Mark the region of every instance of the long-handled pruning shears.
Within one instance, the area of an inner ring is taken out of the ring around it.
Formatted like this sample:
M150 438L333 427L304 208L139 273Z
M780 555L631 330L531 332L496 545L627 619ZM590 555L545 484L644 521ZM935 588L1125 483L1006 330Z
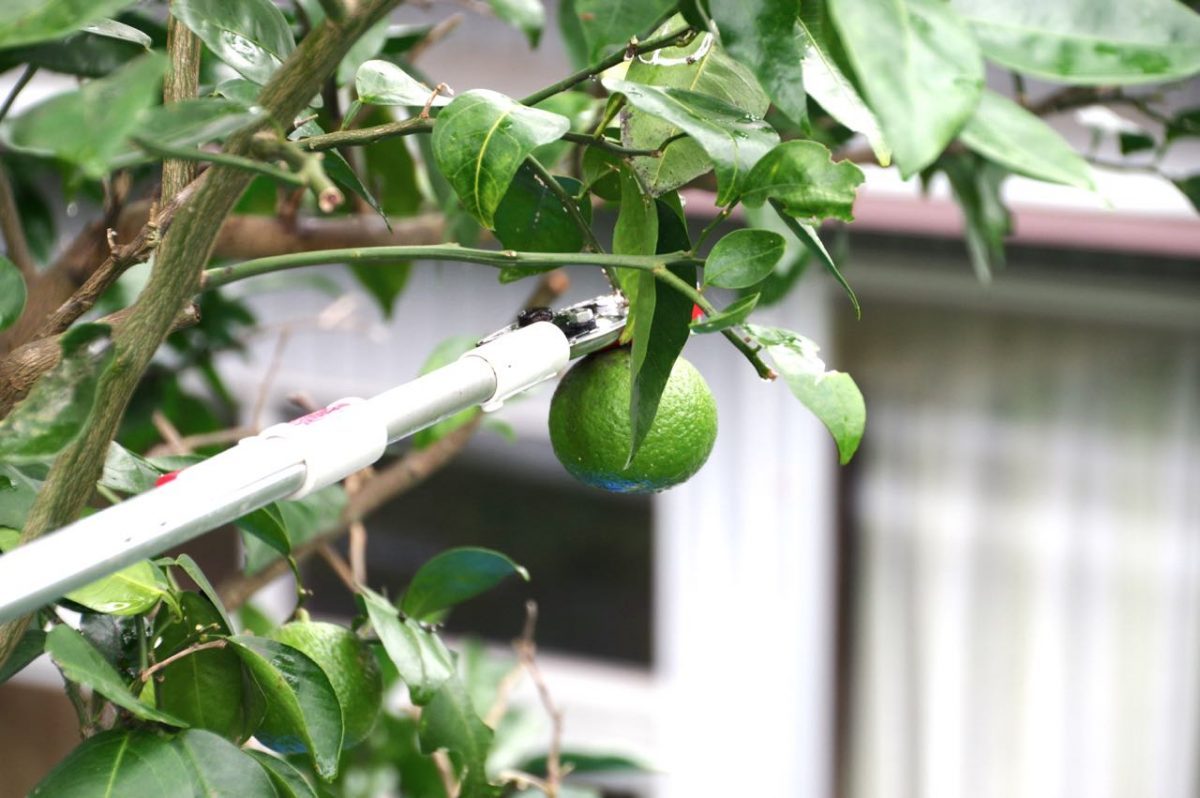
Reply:
M615 343L626 324L627 306L623 297L610 294L553 311L526 312L518 322L491 335L457 361L368 399L344 398L308 415L270 428L213 457L181 471L169 482L83 519L0 557L0 622L14 619L97 579L219 527L273 501L299 498L340 480L379 459L388 445L457 412L480 404L485 410L495 409L508 398L557 375L571 360Z

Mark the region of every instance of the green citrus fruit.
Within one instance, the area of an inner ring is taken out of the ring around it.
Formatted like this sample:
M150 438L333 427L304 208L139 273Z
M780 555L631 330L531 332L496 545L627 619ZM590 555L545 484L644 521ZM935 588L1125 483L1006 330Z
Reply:
M626 493L649 493L661 491L687 480L701 468L711 452L717 434L717 407L707 384L695 367L682 358L676 360L660 400L657 414L634 459L626 466L631 440L629 413L631 376L629 347L621 347L590 355L572 367L560 383L552 399L549 420L550 437L556 456L570 473L584 483L607 490Z
M377 660L367 644L349 629L329 623L298 620L274 629L267 637L297 649L317 663L330 681L342 710L344 728L343 747L348 748L360 742L371 732L380 711L382 698L382 679ZM284 736L273 733L270 711L256 735L262 743L272 747L267 740Z

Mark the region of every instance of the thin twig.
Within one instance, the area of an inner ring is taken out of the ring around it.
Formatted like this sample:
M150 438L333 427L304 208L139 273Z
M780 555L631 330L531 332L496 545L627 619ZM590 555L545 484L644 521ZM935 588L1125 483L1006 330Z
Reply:
M334 550L330 544L326 543L317 548L317 554L329 565L331 569L351 594L359 592L362 582L356 579L350 567L342 557Z
M232 443L251 435L255 434L258 430L254 428L238 426L209 432L179 437L176 443L188 451L192 451L209 446ZM173 445L169 443L155 445L147 453L147 457L155 457L173 453Z
M537 621L538 609L535 601L530 600L526 602L526 620L521 637L514 641L514 647L519 659L536 687L540 700L551 722L551 740L547 755L547 773L544 788L547 798L558 798L562 778L561 751L563 720L563 712L555 703L542 674L536 663L536 645L534 641L534 633Z
M224 639L218 639L192 645L162 660L151 665L141 673L140 679L143 683L147 682L153 674L184 657L205 650L225 648L228 642Z
M417 42L407 53L407 58L410 63L419 59L424 52L441 41L456 29L466 17L461 13L457 12L435 24L421 41Z
M38 66L30 64L23 71L5 99L3 104L0 108L0 121L2 121L11 109L17 97L38 70Z
M432 754L432 759L439 774L440 780L448 798L458 798L461 787L455 774L453 765L446 751L439 749Z
M284 354L292 332L290 327L286 326L281 329L269 366L260 385L251 417L252 419L251 425L253 429L260 430L270 389L281 367Z
M159 409L154 409L151 418L152 424L163 438L171 454L180 455L189 454L191 450L186 445L177 429L172 423Z

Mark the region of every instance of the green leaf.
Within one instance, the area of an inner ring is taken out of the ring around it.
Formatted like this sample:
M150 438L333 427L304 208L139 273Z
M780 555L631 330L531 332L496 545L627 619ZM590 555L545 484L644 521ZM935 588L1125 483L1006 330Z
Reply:
M701 36L685 46L666 48L633 61L626 72L626 80L632 83L682 90L706 95L745 113L735 113L733 119L739 127L746 124L745 116L762 117L767 111L770 101L750 70L730 57L711 37ZM621 135L624 146L641 149L663 149L661 157L637 156L632 161L642 183L655 196L671 191L710 171L713 167L712 156L701 143L691 138L678 139L663 147L663 143L683 132L692 133L668 120L635 108L625 108L621 114ZM662 33L675 22L665 24L658 32Z
M154 488L157 480L164 472L142 457L126 449L116 442L111 442L108 448L102 474L99 482L102 486L128 494L138 494Z
M454 674L455 668L452 656L435 634L424 629L412 619L401 619L398 610L381 595L363 587L358 596L384 649L411 693L413 702L419 705L427 703L438 689Z
M107 77L90 81L77 91L57 95L33 107L11 122L10 139L14 147L38 154L56 157L75 165L91 178L99 179L107 175L114 159L123 149L126 137L137 128L141 113L156 102L166 60L161 53L153 52L131 61Z
M208 599L217 613L219 619L225 629L232 632L235 628L220 599L219 595L194 559L184 552L174 560L174 564L186 573Z
M42 462L35 462L19 466L15 464L6 463L0 458L0 527L23 528L26 516L40 488L45 475L46 465Z
M1153 149L1158 145L1155 139L1151 134L1140 132L1132 132L1120 131L1118 134L1118 146L1122 156ZM1168 128L1168 138L1170 133Z
M170 12L200 38L215 55L244 77L261 85L266 83L274 72L295 48L293 35L281 10L269 0L240 0L236 2L221 0L175 0L171 3Z
M542 0L487 0L497 18L522 31L526 36L531 47L537 48L545 22L545 11Z
M0 554L6 553L17 547L20 543L20 530L14 528L4 527L0 526Z
M744 212L745 221L748 226L773 230L785 235L785 253L771 274L758 284L738 292L740 296L758 295L758 307L765 307L775 304L788 295L805 271L811 254L809 250L790 230L783 220L770 205L757 208L745 207Z
M602 101L581 91L567 91L552 96L538 103L535 108L557 114L569 118L571 125L571 131L578 133L590 133L598 107ZM561 171L574 171L574 163L561 164L575 145L571 142L561 139L536 148L531 155L548 170L554 170L562 164ZM598 150L592 147L585 150Z
M194 795L191 770L184 764L169 738L144 730L110 729L89 738L79 745L40 782L30 794L32 798L96 798L114 796L137 798Z
M742 198L747 207L759 207L768 199L777 200L789 215L811 222L817 222L826 218L835 218L847 221L853 221L852 209L857 188L865 180L862 171L850 161L833 162L829 150L823 145L813 141L793 140L778 145L758 161L745 180Z
M6 257L0 256L0 331L9 327L22 315L26 301L26 287L24 279L19 268Z
M1034 0L1011 0L1002 4L985 0L951 0L951 6L968 21L986 56L1007 67L1050 80L1089 85L1135 84L1183 78L1200 71L1200 18L1184 4L1173 0L1057 0L1051 3Z
M453 336L438 343L422 365L419 373L423 375L454 362L464 353L474 348L478 343L477 339L467 336ZM413 446L418 449L426 448L452 432L467 424L481 412L478 408L472 407L459 412L439 421L433 425L417 432L413 437Z
M803 124L807 117L805 80L802 76L802 64L804 56L804 42L797 37L798 5L794 0L710 0L709 10L720 31L722 44L731 56L751 68L777 109L795 124Z
M605 754L582 751L567 750L561 752L560 759L562 766L570 768L570 772L574 774L617 773L650 773L654 770L644 763L632 758L616 754ZM547 756L536 756L526 760L517 767L519 771L539 776L547 775Z
M747 325L747 331L763 347L792 392L828 429L836 442L841 464L848 463L859 446L866 422L866 411L862 394L850 376L839 371L826 370L824 362L818 357L819 348L809 339L784 329Z
M415 574L400 603L400 610L417 621L428 620L440 612L489 590L514 573L528 582L530 576L525 569L501 553L482 548L462 547L442 552L425 563Z
M7 0L0 7L0 48L6 48L59 38L100 20L131 4L131 0Z
M71 329L61 338L62 356L60 363L38 381L28 395L0 423L0 458L14 463L52 457L73 440L91 412L100 375L112 358L113 350L108 326L99 324L84 324Z
M422 711L419 730L421 747L425 753L432 753L440 749L449 751L462 786L461 798L485 798L499 793L488 783L486 769L487 756L492 743L493 731L478 717L468 692L460 679L456 676L445 682Z
M721 331L744 323L758 303L760 295L756 293L744 296L736 300L724 309L702 321L691 323L691 329L693 333L703 334Z
M338 86L344 86L351 83L361 65L379 56L387 44L390 26L390 21L386 15L379 22L366 30L351 46L347 53L339 64L336 75L336 82Z
M586 49L585 61L594 62L618 49L624 48L633 36L640 36L672 7L672 0L639 0L635 2L613 2L609 0L573 0L575 16L573 21L578 20L578 29Z
M240 635L229 639L233 650L240 658L266 703L267 709L263 722L256 734L259 741L268 748L291 753L307 750L319 774L327 780L336 777L343 736L342 711L333 688L323 670L310 658L294 648L268 639ZM284 736L264 738L263 727L281 731Z
M810 225L803 224L790 216L779 201L772 199L770 202L777 215L807 249L814 255L841 286L854 307L857 316L861 316L861 308L856 295L820 239L816 229Z
M67 594L66 598L97 612L115 615L137 615L146 612L155 606L160 600L169 598L171 587L160 570L148 560L143 560Z
M903 176L908 177L932 163L971 115L983 88L984 73L979 48L963 20L941 0L829 0L831 15L865 95L878 119Z
M432 138L433 152L438 168L449 181L468 212L486 228L493 229L495 212L521 164L535 148L558 139L569 130L570 121L559 115L523 106L505 95L486 90L473 90L459 95L439 114Z
M1054 129L1018 104L992 91L985 91L975 112L962 131L961 138L971 149L1014 172L1036 179L1089 189L1095 189L1090 166Z
M142 114L136 132L136 138L154 143L179 147L191 147L222 140L235 131L264 117L261 109L251 110L237 102L215 97L183 100L150 109Z
M706 259L703 275L704 284L724 288L747 288L759 282L772 272L775 266L784 254L785 240L783 236L773 231L758 229L742 229L731 232L718 241Z
M246 535L252 536L266 545L277 554L285 556L290 555L292 546L286 523L282 515L279 503L272 503L251 512L235 521L235 525ZM259 570L275 557L268 554L265 559L250 556L254 549L247 547L247 560L245 566L247 573L253 573Z
M1172 181L1176 187L1191 203L1196 210L1200 212L1200 174L1181 179Z
M801 7L798 31L803 53L802 67L806 92L811 97L840 124L864 136L882 167L891 164L892 150L883 135L877 118L864 101L839 58L840 46L836 41L824 2L805 2Z
M266 773L275 787L279 798L319 798L313 787L300 771L290 763L282 759L260 751L249 750L245 752L255 759Z
M0 665L0 685L22 670L44 652L46 634L42 629L30 628L25 631L6 661Z
M680 89L645 86L625 81L606 79L603 84L609 91L623 94L633 107L664 120L683 130L701 146L713 163L718 181L717 205L724 205L736 199L745 176L758 160L779 143L779 136L766 122L739 108L707 95Z
M132 59L144 54L150 46L150 39L136 29L111 20L107 20L58 40L0 50L0 73L23 64L45 70L85 77L102 77L114 71ZM113 36L119 30L128 35Z
M634 174L628 168L622 168L618 173L621 191L619 208L613 235L613 253L621 255L649 255L655 252L658 239L658 214L656 201L643 192Z
M255 759L235 745L218 735L202 729L190 729L172 739L173 747L190 772L194 795L206 798L278 798L271 779Z
M560 197L548 187L530 164L524 163L518 171L495 214L495 234L506 249L529 252L573 252L582 250L585 243L583 232ZM581 184L573 178L562 176L553 177L569 196L578 196ZM576 204L586 221L591 215L591 203L585 200Z
M347 264L358 283L368 292L378 305L385 319L391 319L396 299L404 292L411 274L411 263L407 261L399 261L386 265L368 265L356 263Z
M46 651L67 679L89 688L141 719L178 727L186 727L186 722L142 702L131 692L112 665L106 661L102 654L76 631L65 625L58 625L47 634Z
M141 673L141 645L147 638L146 619L139 617L109 615L88 611L80 613L79 632L116 670L124 683L134 684ZM161 617L167 617L170 613L163 613Z
M973 267L981 281L989 281L993 272L1004 264L1004 238L1012 232L1011 216L1003 202L1001 187L1007 174L1004 169L968 153L945 157L939 163L945 172L964 216L967 248Z
M191 727L205 729L240 743L249 737L262 714L262 706L243 690L243 667L237 654L229 647L200 650L183 656L160 671L155 686L155 699L159 708L183 720ZM180 596L181 618L162 626L156 656L160 661L189 647L231 633L222 615L208 599L196 593L186 592Z
M431 99L432 89L409 75L399 67L389 61L379 60L368 60L360 66L355 77L355 87L360 101L368 104L388 106L397 106L422 107ZM450 97L439 94L433 99L432 106L439 107L451 103Z
M689 336L693 301L647 272L638 272L637 301L641 307L637 328L632 333L630 410L631 445L626 465L631 462L649 431L657 412L660 399L673 367ZM686 226L673 209L661 200L656 203L659 219L659 241L657 247L659 253L685 248L678 245L687 241ZM697 283L695 266L677 265L668 268L674 275L689 285ZM645 313L645 306L652 306L652 313Z

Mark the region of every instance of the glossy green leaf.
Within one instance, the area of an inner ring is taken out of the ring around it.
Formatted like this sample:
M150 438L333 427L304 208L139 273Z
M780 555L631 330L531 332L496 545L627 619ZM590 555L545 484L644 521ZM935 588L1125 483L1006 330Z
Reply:
M19 268L6 257L0 256L0 330L4 330L13 324L22 314L26 301L27 293L24 279Z
M145 53L150 46L150 39L138 30L110 20L71 34L63 39L0 50L0 72L23 64L44 70L84 77L103 77L129 61ZM117 30L127 35L116 36Z
M971 149L1014 172L1036 179L1090 189L1094 188L1090 165L1055 130L1036 116L1008 98L991 91L985 91L975 113L961 132L961 139Z
M44 480L47 467L44 462L38 461L23 464L7 463L0 457L0 526L18 529L24 526L26 516Z
M857 315L861 316L861 307L855 293L833 259L821 240L817 231L813 226L801 223L788 214L781 203L773 198L770 202L778 217L796 237L819 261L841 286L850 300Z
M360 66L355 77L355 87L360 101L364 103L387 106L401 106L422 107L430 100L432 89L409 75L398 66L388 61L378 60L369 60ZM447 105L452 101L450 97L439 94L433 99L432 106L437 107Z
M758 207L769 199L777 201L789 215L811 222L817 222L826 218L835 218L847 221L853 221L852 209L858 187L865 180L862 171L850 161L833 162L829 150L815 141L794 140L780 144L760 159L744 182L742 200L749 207Z
M245 752L256 760L270 779L275 788L279 798L318 798L317 793L299 769L284 759L260 751L249 750Z
M840 462L844 465L852 458L862 438L866 421L866 408L861 392L848 374L826 369L824 362L818 356L819 348L809 339L784 329L747 325L747 332L761 345L792 392L826 427L833 437L838 449Z
M234 522L244 535L250 536L267 545L276 555L290 556L292 545L286 523L282 515L279 503L272 503L251 512ZM247 573L255 573L276 557L272 555L260 552L248 546L245 567ZM255 552L258 556L252 557Z
M803 54L802 67L806 92L840 124L864 136L882 167L891 164L892 152L880 128L878 120L861 96L858 89L848 75L840 55L844 58L829 19L825 2L810 1L801 4L798 33Z
M390 26L390 19L386 16L378 22L366 30L351 46L339 64L336 74L336 83L340 86L346 86L352 82L360 67L368 61L378 57L387 44Z
M155 699L159 708L187 722L191 727L205 729L240 743L250 736L262 710L260 705L244 692L242 663L237 654L228 647L206 649L183 656L160 671L155 683ZM231 632L218 610L208 599L196 593L186 592L180 596L182 618L164 625L159 632L160 642L156 649L156 656L160 661L193 645L206 642Z
M615 254L624 255L645 255L654 254L658 239L658 213L655 200L643 192L633 173L628 168L621 168L618 173L621 189L619 210L614 228L612 249Z
M46 651L68 680L90 688L141 719L178 727L186 727L186 722L140 701L129 689L118 673L102 654L76 631L65 625L58 625L47 634Z
M785 235L785 250L784 255L770 275L756 285L738 292L741 297L758 295L758 307L766 307L777 303L789 294L805 271L811 254L808 248L796 237L771 206L766 205L759 208L744 207L744 218L748 226L772 230Z
M627 70L625 79L632 83L683 90L709 96L744 113L733 116L738 125L746 124L744 116L763 117L771 102L749 69L731 58L711 36L699 36L686 46L666 48L634 60ZM712 170L712 158L702 143L692 138L671 139L691 129L682 129L672 121L634 107L624 109L621 114L621 135L624 146L640 149L662 149L661 157L637 156L632 161L642 183L655 196L671 191ZM659 29L660 33L678 22L671 21Z
M759 294L755 293L744 296L736 300L724 309L713 315L707 317L702 321L692 322L691 331L700 334L718 332L744 323L759 302Z
M143 560L66 594L66 598L97 612L118 615L137 615L148 611L160 601L168 597L171 587L160 570L147 560Z
M594 753L585 751L565 750L560 753L560 760L563 767L569 767L572 774L620 773L650 773L654 770L645 763L631 757L615 754ZM547 757L539 755L528 759L521 763L518 768L522 772L543 776L547 774Z
M200 567L190 555L183 553L175 559L174 564L185 572L192 580L212 605L225 629L231 632L236 629L220 600L219 595Z
M132 0L6 0L0 7L0 49L55 39L79 30L92 23L97 22L132 4Z
M633 459L649 431L657 412L660 399L675 363L687 342L693 307L693 301L647 272L638 272L637 302L640 308L637 319L638 325L632 334L630 410L631 444L627 464ZM658 214L659 239L655 250L659 253L681 250L690 247L685 223L667 203L660 200L655 203ZM697 276L695 266L677 265L668 268L674 275L689 285L695 285ZM645 307L652 307L652 313L646 313Z
M704 284L724 288L746 288L759 282L769 274L784 254L785 240L783 236L773 231L758 229L742 229L731 232L718 241L706 259L703 276Z
M976 274L981 281L989 281L994 271L1004 265L1004 238L1012 232L1012 221L1001 194L1002 184L1007 175L1005 170L974 155L967 153L944 157L939 163L949 179L952 190L964 216L965 237L969 256Z
M527 252L571 252L583 250L585 242L583 232L560 197L548 187L534 169L526 163L519 169L495 214L495 234L506 249ZM577 196L581 184L573 178L562 176L553 177L568 195ZM591 205L587 200L577 203L577 208L586 221L591 215Z
M453 336L439 342L423 363L419 373L423 375L454 362L463 354L476 346L479 340L469 336ZM433 425L417 432L412 439L414 447L418 449L426 448L452 432L467 424L481 412L476 406L461 411L439 421Z
M569 129L570 121L559 115L526 107L501 94L486 90L473 90L459 95L439 114L432 138L433 152L438 168L449 181L467 211L486 228L493 229L496 210L523 161L537 147L559 139Z
M100 480L100 484L107 488L129 494L138 494L155 487L156 481L164 472L146 459L115 442L111 442L109 446Z
M623 94L631 106L662 119L683 130L701 146L714 165L718 182L717 204L725 205L737 197L746 175L758 160L779 143L779 136L766 122L734 106L707 95L680 89L662 88L609 79L603 82L609 91Z
M951 6L967 19L986 56L1004 66L1051 80L1088 85L1134 84L1183 78L1200 71L1200 16L1176 0L1058 0L1051 2L1016 0L999 4L988 0L951 0Z
M542 0L488 0L490 7L497 18L522 31L526 36L531 47L537 48L545 22L545 11Z
M237 746L217 734L201 729L189 729L173 739L171 744L191 774L193 795L208 798L278 798L271 779L255 759Z
M0 685L22 670L42 654L45 646L46 634L43 630L35 628L28 628L24 633L5 662L0 665Z
M776 108L796 124L802 124L807 119L806 79L802 74L804 42L797 37L798 5L794 0L709 0L709 11L720 31L721 43L732 57L751 68Z
M360 600L385 651L409 690L413 701L419 705L427 703L438 689L454 674L455 668L453 658L440 639L410 618L401 619L398 610L381 595L363 587L360 592Z
M192 773L182 760L169 738L147 730L109 729L89 738L79 745L40 782L30 794L32 798L150 798L172 796L194 796Z
M517 575L528 582L530 576L525 569L501 553L481 548L464 547L452 549L438 554L420 567L414 576L400 603L400 610L417 621L428 620L440 612L489 590L510 576Z
M983 86L984 72L979 48L963 20L941 0L829 0L831 15L863 91L880 124L903 176L911 176L933 162L974 111Z
M61 159L77 166L90 177L98 179L108 174L112 160L124 149L126 137L137 128L141 112L155 104L166 60L162 54L154 52L132 60L107 77L90 81L77 91L57 95L31 108L11 123L10 140L16 148Z
M635 2L604 0L572 0L579 31L586 48L586 61L592 62L628 45L631 38L644 35L647 29L663 16L672 7L672 0L639 0Z
M425 753L432 753L440 749L448 750L456 768L457 774L462 786L460 798L488 798L500 793L487 782L486 764L494 733L478 716L467 690L460 679L456 676L445 682L422 711L419 730L421 747Z
M146 627L146 618L131 616L118 616L87 611L80 613L79 632L116 670L125 684L135 684L141 672L142 643L149 631ZM167 611L161 617L172 617Z
M324 672L313 660L292 647L267 639L244 635L230 638L231 648L242 660L267 707L263 724L256 733L257 740L267 747L289 753L307 751L320 775L327 780L337 775L343 736L342 711L333 688ZM264 738L263 727L281 731L282 736Z
M60 363L38 381L28 395L0 423L0 458L13 462L36 460L52 457L75 438L91 411L96 397L96 388L101 373L113 357L113 349L107 325L83 324L71 330L61 338L62 356Z
M293 35L281 10L269 0L239 0L233 3L222 0L174 0L171 5L171 13L199 37L214 54L244 77L258 84L265 84L274 72L295 48Z

